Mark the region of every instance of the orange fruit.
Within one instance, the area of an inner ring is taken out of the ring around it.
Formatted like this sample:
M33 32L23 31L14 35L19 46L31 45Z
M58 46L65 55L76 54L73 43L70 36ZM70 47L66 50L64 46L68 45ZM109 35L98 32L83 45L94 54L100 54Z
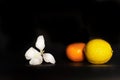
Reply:
M66 48L66 55L68 59L74 62L82 62L84 59L84 51L85 43L81 42L76 42L78 43L73 43L69 44Z

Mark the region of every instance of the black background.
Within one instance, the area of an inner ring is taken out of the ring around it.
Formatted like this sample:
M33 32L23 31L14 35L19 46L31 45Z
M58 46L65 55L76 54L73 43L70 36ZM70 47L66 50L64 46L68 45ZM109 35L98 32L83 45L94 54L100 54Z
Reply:
M119 70L116 69L119 68L119 56L120 40L119 42L120 36L119 25L120 13L120 5L119 1L107 1L101 0L92 1L92 0L87 2L85 1L61 1L51 2L53 1L45 2L37 2L33 1L25 2L19 1L15 2L10 1L12 2L1 1L1 6L0 4L1 9L0 18L0 60L1 80L26 79L31 79L33 80L35 76L36 78L34 79L40 79L38 75L38 74L42 74L42 76L46 76L42 73L47 73L47 76L57 76L55 77L51 77L51 79L57 79L61 77L61 79L64 78L69 79L71 78L67 76L64 75L74 76L71 79L80 79L80 76L75 74L83 74L78 71L82 71L85 74L81 78L84 79L84 77L87 73L89 74L93 72L93 75L89 75L96 79L98 75L103 73L113 73L106 75L109 79L109 75L113 75L118 75L119 71ZM114 67L105 67L104 69L100 67L99 69L95 67L91 67L93 68L93 70L89 67L85 65L82 66L78 65L77 68L73 66L72 67L68 64L69 62L66 57L65 54L65 49L68 44L75 42L83 42L87 43L91 38L102 38L106 40L110 43L112 47L114 52L112 53L114 54L110 62L109 63L113 65L114 63L117 67L117 68L113 66ZM57 62L57 66L53 67L54 66L44 65L40 66L31 68L33 66L25 66L29 64L28 63L25 58L24 55L27 49L32 46L35 47L35 42L37 38L39 35L43 35L45 39L45 45L46 43L45 52L49 52L55 56ZM107 72L113 70L118 71L117 73L113 72ZM98 74L94 76L94 72ZM33 74L33 77L29 77L27 76L32 76ZM48 78L43 78L46 79L50 79ZM99 71L103 70L103 72ZM59 73L58 75L55 73Z

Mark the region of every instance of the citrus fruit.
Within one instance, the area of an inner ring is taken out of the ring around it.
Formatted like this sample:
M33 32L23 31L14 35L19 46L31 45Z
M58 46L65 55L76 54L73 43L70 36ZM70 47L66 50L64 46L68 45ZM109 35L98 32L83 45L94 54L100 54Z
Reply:
M85 55L88 61L89 62L93 64L103 64L108 62L111 58L113 54L113 51L111 46L110 43L109 43L103 39L93 39L87 42L89 43L86 44L85 51Z
M69 44L66 48L66 55L68 58L70 60L74 62L80 62L84 60L84 54L83 50L85 46L85 43L79 42L77 43L73 43Z

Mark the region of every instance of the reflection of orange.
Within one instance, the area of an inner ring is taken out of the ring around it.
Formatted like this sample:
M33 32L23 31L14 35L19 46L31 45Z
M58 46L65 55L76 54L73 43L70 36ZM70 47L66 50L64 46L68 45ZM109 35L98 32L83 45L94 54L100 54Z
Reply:
M84 57L83 50L85 46L85 43L80 42L78 43L73 43L67 46L66 49L66 56L67 56L69 60L76 62L80 62L84 60Z

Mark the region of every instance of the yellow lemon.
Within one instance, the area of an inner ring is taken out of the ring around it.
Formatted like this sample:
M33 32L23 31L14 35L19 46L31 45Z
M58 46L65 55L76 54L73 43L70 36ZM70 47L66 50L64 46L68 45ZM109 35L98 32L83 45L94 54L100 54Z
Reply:
M110 43L109 43L106 41L102 39L93 39L87 42L89 43L86 44L85 51L85 55L88 61L89 62L93 64L103 64L108 62L111 58L113 54L113 51L111 46Z

